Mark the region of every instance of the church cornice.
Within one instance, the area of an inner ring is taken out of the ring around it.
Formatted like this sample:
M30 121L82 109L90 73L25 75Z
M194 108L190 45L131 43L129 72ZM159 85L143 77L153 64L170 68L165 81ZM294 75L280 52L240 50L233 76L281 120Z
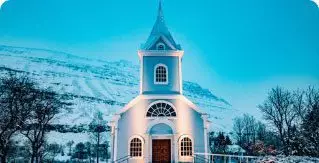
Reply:
M184 51L180 50L139 50L138 53L139 57L148 56L175 56L182 57L184 55Z

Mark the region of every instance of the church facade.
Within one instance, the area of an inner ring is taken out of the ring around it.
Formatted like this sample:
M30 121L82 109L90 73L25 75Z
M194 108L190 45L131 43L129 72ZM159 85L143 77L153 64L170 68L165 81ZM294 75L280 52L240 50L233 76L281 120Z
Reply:
M184 52L179 44L175 42L165 23L161 3L160 1L157 18L150 35L138 52L140 63L140 94L126 105L119 113L115 114L111 123L112 132L111 149L111 155L112 161L128 158L128 162L192 162L194 153L209 153L207 128L209 124L207 114L202 112L189 100L183 95L182 82L182 59Z

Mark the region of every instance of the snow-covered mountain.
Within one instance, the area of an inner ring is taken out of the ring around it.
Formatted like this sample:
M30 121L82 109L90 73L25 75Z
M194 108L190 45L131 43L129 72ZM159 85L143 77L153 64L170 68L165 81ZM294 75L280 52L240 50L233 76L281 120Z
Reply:
M112 115L137 95L139 90L139 66L123 60L112 62L88 58L80 57L62 52L42 49L15 47L0 45L0 73L4 74L10 71L14 71L22 73L26 73L45 87L50 87L54 90L62 94L68 94L74 104L72 107L73 109L62 112L55 121L59 124L72 124L76 125L83 124L89 124L97 111L101 111L104 115L106 120L110 119ZM225 100L213 94L210 90L203 88L195 82L183 81L184 95L196 104L202 110L210 114L210 119L212 122L212 129L224 130L228 131L231 127L231 121L234 116L238 115L238 111L232 108L230 104Z

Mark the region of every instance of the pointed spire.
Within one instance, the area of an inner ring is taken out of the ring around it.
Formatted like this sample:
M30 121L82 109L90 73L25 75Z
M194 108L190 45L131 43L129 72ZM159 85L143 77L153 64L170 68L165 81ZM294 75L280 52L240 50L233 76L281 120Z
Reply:
M162 0L159 0L158 12L157 19L154 25L152 33L157 32L155 33L160 33L162 31L168 30L165 23L163 11L162 6Z
M159 0L158 12L156 21L154 25L150 35L143 48L146 49L150 47L155 42L153 41L157 41L160 37L165 37L169 42L171 44L175 47L173 48L179 49L180 47L176 44L167 27L165 23L163 11L162 6L162 0Z
M164 21L164 17L162 9L162 0L159 0L158 14L158 18L163 21Z

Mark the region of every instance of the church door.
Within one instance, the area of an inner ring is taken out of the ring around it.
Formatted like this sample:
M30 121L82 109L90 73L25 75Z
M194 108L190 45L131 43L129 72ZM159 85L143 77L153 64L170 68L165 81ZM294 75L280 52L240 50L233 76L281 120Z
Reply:
M153 139L152 142L152 162L155 163L166 163L171 162L171 143L170 139Z

